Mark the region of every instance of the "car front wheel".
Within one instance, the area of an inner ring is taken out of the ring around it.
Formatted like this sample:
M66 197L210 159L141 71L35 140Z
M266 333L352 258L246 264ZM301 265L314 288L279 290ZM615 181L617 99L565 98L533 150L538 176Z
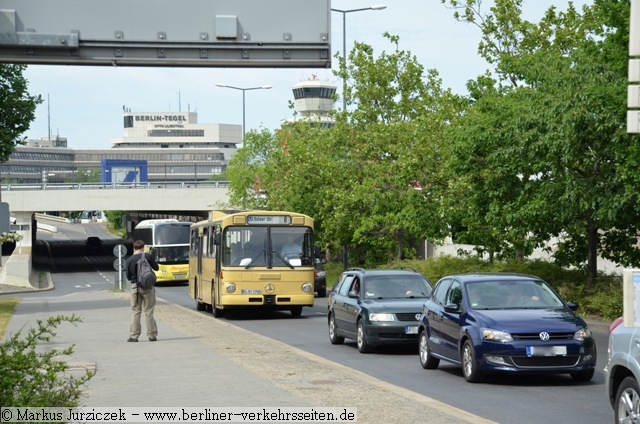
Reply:
M461 358L463 374L467 382L473 383L481 381L481 376L476 360L474 348L472 343L470 340L466 340L463 346Z
M360 353L367 353L371 351L371 348L366 339L366 330L365 325L362 319L357 323L357 340L356 338L357 347Z
M331 314L329 320L329 332L330 342L335 345L344 343L344 337L339 336L337 332L337 326L336 328L335 318L333 314Z
M421 331L419 338L419 357L421 365L424 369L436 369L439 364L439 359L432 356L428 344L428 337L426 331Z
M615 399L615 423L632 422L636 422L640 416L640 388L637 381L632 377L626 377L621 383L617 391Z

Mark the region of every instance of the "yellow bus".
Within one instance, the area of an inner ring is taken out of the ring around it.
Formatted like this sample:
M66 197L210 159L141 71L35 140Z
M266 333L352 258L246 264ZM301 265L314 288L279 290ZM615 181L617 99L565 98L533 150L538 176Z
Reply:
M145 243L145 250L152 254L159 266L159 270L155 271L158 283L187 282L189 267L189 239L191 222L181 221L174 219L151 219L142 221L136 225L133 231L133 241L140 239Z
M248 211L233 213L213 211L207 220L192 224L191 229L189 263L189 294L196 302L196 310L210 310L216 318L223 316L225 310L236 308L268 308L280 310L289 310L293 317L300 317L303 306L314 306L314 220L308 216L297 213L280 211Z

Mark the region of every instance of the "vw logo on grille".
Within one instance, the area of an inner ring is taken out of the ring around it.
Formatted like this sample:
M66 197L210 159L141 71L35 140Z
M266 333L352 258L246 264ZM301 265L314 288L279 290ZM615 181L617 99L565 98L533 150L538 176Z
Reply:
M416 314L415 317L416 321L421 321L422 319L422 314L420 313Z
M545 332L541 332L540 334L539 332L539 336L542 341L547 341L551 338L550 337L549 333Z
M265 292L270 294L275 292L275 286L271 283L267 283L265 286Z

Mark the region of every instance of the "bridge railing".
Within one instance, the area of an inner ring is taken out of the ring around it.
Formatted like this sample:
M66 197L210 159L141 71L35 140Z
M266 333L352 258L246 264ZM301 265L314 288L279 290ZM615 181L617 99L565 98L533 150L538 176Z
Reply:
M1 184L0 190L6 191L43 190L67 190L71 189L76 190L89 189L93 190L98 189L156 189L179 188L228 188L230 182L226 181L183 181L181 182L156 182L134 183L101 183L93 182L71 183L52 183L48 182L38 183L19 183Z

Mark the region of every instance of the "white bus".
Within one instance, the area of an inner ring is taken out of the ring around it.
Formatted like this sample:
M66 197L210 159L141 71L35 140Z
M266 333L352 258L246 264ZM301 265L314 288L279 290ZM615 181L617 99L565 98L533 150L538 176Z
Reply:
M157 283L180 282L187 282L189 278L189 239L191 222L181 221L174 219L154 219L150 220L144 220L137 224L133 231L133 240L142 240L145 244L145 250L153 255L159 266L160 270L156 271Z

